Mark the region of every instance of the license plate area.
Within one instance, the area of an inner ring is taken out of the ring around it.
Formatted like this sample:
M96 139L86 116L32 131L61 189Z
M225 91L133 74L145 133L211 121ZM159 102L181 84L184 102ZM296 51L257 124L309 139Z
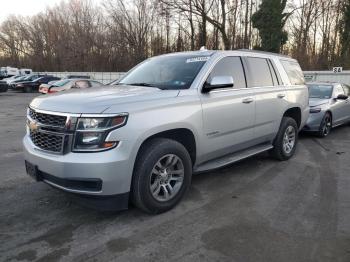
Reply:
M39 181L41 180L40 177L37 166L27 161L25 161L25 165L27 174L33 178L34 180Z

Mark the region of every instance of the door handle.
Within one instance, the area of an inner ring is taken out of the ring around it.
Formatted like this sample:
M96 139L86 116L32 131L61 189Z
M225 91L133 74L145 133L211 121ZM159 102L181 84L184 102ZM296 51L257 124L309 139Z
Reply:
M248 104L253 102L255 100L252 98L246 98L242 100L242 103Z
M285 94L279 94L278 93L277 98L282 99L285 97Z

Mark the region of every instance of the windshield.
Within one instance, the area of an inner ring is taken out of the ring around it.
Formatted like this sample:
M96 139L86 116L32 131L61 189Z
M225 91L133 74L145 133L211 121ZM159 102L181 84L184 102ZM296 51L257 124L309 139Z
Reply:
M148 86L163 89L188 89L191 85L198 73L205 63L211 57L207 56L177 55L175 56L162 56L149 59L135 67L134 69L118 82L111 84L120 84L131 85Z
M311 98L328 99L332 97L333 87L332 85L316 85L312 84L314 85L308 85L309 91L309 97Z
M14 79L17 81L18 81L26 79L26 77L25 76L21 76Z
M66 84L72 80L64 79L66 80L61 80L54 83L53 86L60 87L64 86Z
M38 78L39 77L35 75L32 75L25 77L24 80L32 81L33 80Z

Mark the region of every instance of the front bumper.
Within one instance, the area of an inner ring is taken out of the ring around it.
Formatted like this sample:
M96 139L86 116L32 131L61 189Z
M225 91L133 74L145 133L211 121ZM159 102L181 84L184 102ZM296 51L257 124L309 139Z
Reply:
M311 132L315 132L319 131L320 127L322 121L324 116L324 112L322 111L318 113L310 113L310 114L306 123L302 130L302 131Z
M127 142L122 142L115 148L108 151L93 153L68 153L63 155L59 155L45 152L35 147L27 134L23 139L24 153L24 160L37 167L40 179L54 187L58 188L67 192L75 193L87 196L113 196L123 194L127 194L130 190L133 165L128 152Z

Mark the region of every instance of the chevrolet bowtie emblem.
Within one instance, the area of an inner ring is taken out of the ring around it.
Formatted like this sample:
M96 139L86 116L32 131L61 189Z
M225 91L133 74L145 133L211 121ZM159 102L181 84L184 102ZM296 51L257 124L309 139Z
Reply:
M36 122L31 121L29 124L29 129L33 132L34 132L38 130L38 126Z

